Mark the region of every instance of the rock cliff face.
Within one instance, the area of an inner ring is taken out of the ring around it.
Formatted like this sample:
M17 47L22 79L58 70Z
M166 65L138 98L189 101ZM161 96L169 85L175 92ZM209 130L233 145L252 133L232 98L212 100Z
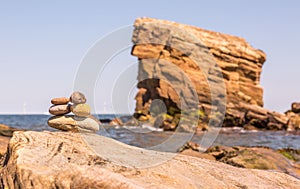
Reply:
M96 154L91 147L84 142L85 134L60 132L31 132L15 132L9 144L8 152L1 173L1 184L0 188L9 188L11 189L24 188L28 189L33 188L250 188L297 188L300 184L299 180L283 173L263 171L259 170L238 168L218 162L181 155L177 155L168 161L156 166L140 169L133 166L125 166L115 163L112 159L108 158L106 153ZM98 147L105 150L116 158L123 158L123 163L130 162L132 158L133 154L129 153L123 153L127 150L143 151L140 155L147 154L151 156L144 156L144 163L148 164L147 160L159 157L157 152L136 148L119 143L111 139L101 136L93 134L88 134L91 144L99 144ZM167 156L169 154L158 152Z
M217 114L211 115L210 111L222 112L226 104L226 114L223 126L242 126L269 129L286 129L287 125L287 119L285 115L263 109L263 90L260 84L260 77L262 70L262 66L266 59L266 55L263 51L256 49L249 45L244 39L229 35L210 31L195 27L168 21L148 18L138 18L135 22L134 27L135 27L132 40L134 45L131 53L139 59L138 85L139 91L136 97L136 106L135 115L138 119L143 120L151 119L150 112L155 110L155 106L150 105L157 99L161 100L166 106L166 115L164 115L164 121L158 125L166 130L173 130L175 129L182 111L182 106L191 107L192 100L196 95L198 102L199 116L204 121L210 119L223 119ZM162 112L154 112L154 116ZM203 124L199 123L199 127L203 128Z

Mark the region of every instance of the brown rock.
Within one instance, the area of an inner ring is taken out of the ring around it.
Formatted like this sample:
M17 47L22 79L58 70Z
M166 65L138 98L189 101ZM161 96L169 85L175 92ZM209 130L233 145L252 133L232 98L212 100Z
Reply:
M144 100L143 102L143 97L145 94L147 90L143 88L140 88L135 98L136 102L136 105L135 112L139 114L142 114L143 110L143 106L144 106L143 104Z
M0 124L0 136L3 136L10 137L14 134L12 133L16 131L21 131L21 129L19 129L7 126L8 125Z
M149 115L145 116L146 115L142 115L140 116L139 116L138 120L142 122L148 121L150 117Z
M59 98L53 98L51 101L52 104L55 105L65 105L69 103L69 98L63 97Z
M1 160L3 156L6 152L7 150L7 146L9 142L10 138L11 137L12 137L14 132L17 131L21 131L21 129L19 129L13 128L3 124L0 124L0 160Z
M281 150L280 153L268 148L258 147L231 147L215 146L207 149L206 154L213 155L216 159L218 161L238 167L253 169L272 170L276 170L282 172L287 173L300 179L299 170L300 172L300 167L294 166L294 162L291 161L285 158L282 154L286 153L286 151Z
M49 113L53 115L62 115L67 114L71 112L70 107L71 106L67 104L65 105L54 105L49 108Z
M300 103L296 102L293 102L295 103L292 103L292 112L296 113L300 113Z
M238 103L238 108L241 110L246 111L250 111L254 113L255 114L264 116L268 114L268 110L264 109L264 108L257 105L253 105L242 103Z
M229 127L238 126L242 127L245 123L245 113L241 111L234 109L229 109L231 108L227 109L227 112L225 118L223 122L223 127Z
M74 116L55 116L50 118L49 117L48 124L49 126L56 129L64 131L68 131L77 132L79 131L77 125L76 120L75 122Z
M296 130L300 130L300 115L296 114L292 114L294 115L289 115L288 128L290 131Z
M202 151L201 146L197 143L190 141L189 140L186 144L179 149L178 148L178 152L182 152L188 149L190 149L194 151L198 151L196 152Z
M245 116L247 120L246 119L246 123L247 123L254 126L258 128L266 128L268 123L268 116L264 115L262 115L255 113L251 111L250 111L248 112L247 112L246 116Z
M243 129L248 130L258 130L258 128L254 126L249 124L245 124L244 126L243 124Z
M204 159L215 160L215 158L211 155L203 153L200 153L191 149L186 149L183 151L179 153L183 155L191 156Z
M270 130L274 130L272 131L279 130L283 130L285 126L284 125L279 123L269 122L267 125L267 129Z
M223 126L239 126L243 127L248 130L266 129L269 130L286 130L288 127L288 115L279 113L278 112L270 111L261 107L257 105L251 105L243 103L239 103L235 105L231 104L227 107L225 118L223 124Z
M139 92L136 98L136 113L149 114L149 108L153 100L158 99L162 99L167 108L176 108L182 111L182 107L194 107L195 92L200 105L209 109L215 109L211 105L212 95L217 96L213 103L220 104L224 104L226 95L227 104L237 104L242 103L246 105L233 111L229 110L226 122L226 126L241 126L245 123L244 114L250 110L261 118L266 115L267 111L262 108L263 104L263 90L260 84L260 75L262 70L262 66L266 59L265 53L260 50L254 48L242 38L210 31L195 27L168 21L149 18L138 18L135 22L132 40L134 44L131 53L139 59L138 86ZM222 69L219 71L213 66L209 69L207 65L215 65L215 63ZM223 95L224 88L221 86L223 80L227 92ZM202 42L201 45L195 38ZM201 63L201 69L197 64ZM207 115L211 112L205 112ZM263 127L267 127L265 123Z
M242 188L297 188L300 184L300 180L286 174L282 173L259 170L251 170L233 167L222 163L183 155L178 155L169 160L148 168L134 168L134 161L132 166L128 167L122 166L111 160L115 158L123 159L123 163L129 163L136 157L138 152L139 156L143 156L141 161L146 164L151 160L171 155L169 153L157 152L132 147L98 135L56 132L16 132L11 140L9 147L9 153L1 171L1 188L71 188L231 188L235 189ZM92 145L98 146L107 153L119 155L106 159L106 153L100 153L96 154L91 148ZM89 146L84 142L83 138L93 141Z
M73 92L71 96L70 97L70 102L74 103L75 104L82 104L86 103L86 100L87 102L85 95L83 93L76 91L78 92Z
M48 124L49 126L63 131L80 132L94 132L99 130L99 120L98 122L96 118L87 117L69 116L53 116L55 117L51 117L48 121Z
M10 138L11 137L1 136L0 137L0 160L1 160L5 153L6 153L8 144L9 144Z
M86 104L75 104L77 105L72 105L71 108L72 113L74 113L74 115L81 117L86 117L90 115L90 106Z
M118 118L115 118L111 121L110 121L109 125L114 126L118 126L123 125L123 124L122 120Z

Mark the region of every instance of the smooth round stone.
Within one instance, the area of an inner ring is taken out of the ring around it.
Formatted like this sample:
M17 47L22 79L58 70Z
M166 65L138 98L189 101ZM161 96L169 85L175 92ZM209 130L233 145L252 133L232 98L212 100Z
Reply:
M93 116L92 115L88 115L90 116L87 116L87 118L90 118L97 122L99 126L101 123L101 121Z
M89 117L87 118L70 115L71 116L55 116L51 117L48 121L48 125L53 128L64 131L81 132L94 132L99 130L99 125L96 118L92 117L94 118Z
M90 114L90 106L86 104L79 104L71 106L71 110L73 114L74 112L74 115L81 117L88 117Z
M80 92L76 91L78 92L73 92L70 98L70 101L75 104L82 104L86 103L86 98L84 94Z
M99 130L99 125L97 121L95 121L96 117L95 119L90 118L86 118L78 117L75 116L76 124L78 127L79 131L86 132L95 132Z
M52 104L57 105L64 105L69 103L69 98L63 97L59 98L53 98L51 101Z
M70 105L54 105L49 108L49 113L53 115L62 115L67 114L71 112L70 107Z
M78 127L76 122L74 118L74 116L54 116L50 118L49 117L48 124L50 127L64 131L74 131L74 132L78 131Z

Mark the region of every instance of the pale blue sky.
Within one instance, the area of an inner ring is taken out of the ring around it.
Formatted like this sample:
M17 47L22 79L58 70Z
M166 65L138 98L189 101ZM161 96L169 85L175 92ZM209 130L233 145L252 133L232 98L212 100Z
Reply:
M299 60L300 50L298 46L300 42L300 1L259 0L245 1L234 0L224 1L161 1L155 0L147 1L35 1L0 1L0 81L1 85L0 104L0 114L9 113L21 113L26 102L26 111L30 113L41 113L47 111L51 97L68 95L72 92L74 78L81 61L87 51L97 40L114 30L123 26L132 24L137 17L145 16L170 20L243 37L255 47L264 50L267 55L267 61L263 68L261 83L264 88L264 99L266 108L282 112L288 109L293 101L300 101L300 90L299 83L300 67ZM102 97L97 99L100 114L103 110L102 102L106 101L106 91L102 86L98 87ZM134 61L135 58L124 58L124 68L127 62Z

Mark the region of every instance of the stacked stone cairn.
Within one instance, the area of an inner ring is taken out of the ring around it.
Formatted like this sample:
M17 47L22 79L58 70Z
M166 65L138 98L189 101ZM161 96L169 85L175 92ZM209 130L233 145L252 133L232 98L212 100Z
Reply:
M49 113L55 116L48 119L48 125L53 128L64 131L79 132L95 132L99 130L100 121L91 115L91 111L90 106L85 102L87 101L85 95L80 92L74 92L70 98L63 97L61 98L54 98L50 101L53 105L49 108ZM66 115L72 112L75 115Z

